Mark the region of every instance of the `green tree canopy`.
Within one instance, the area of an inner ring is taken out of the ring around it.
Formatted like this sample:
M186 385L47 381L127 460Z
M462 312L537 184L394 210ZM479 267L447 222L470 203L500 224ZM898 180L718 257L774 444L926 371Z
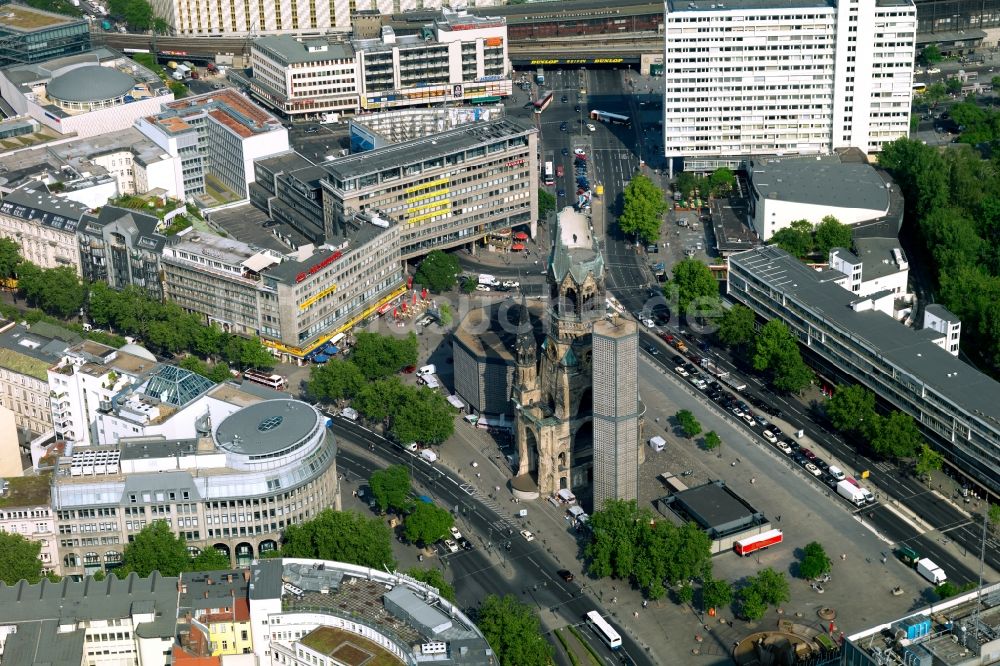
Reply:
M871 447L875 453L883 457L895 459L913 457L923 442L922 438L914 420L910 415L900 411L892 411L884 418L878 419L877 424L869 434Z
M847 225L840 223L835 217L828 215L816 226L814 235L816 250L822 259L828 256L830 250L835 247L840 247L851 249L853 242L851 228Z
M955 77L949 77L944 83L946 88L950 94L956 95L961 92L963 84L962 81Z
M925 443L922 445L916 461L914 470L917 475L921 477L928 475L933 471L940 470L943 464L943 458L942 454L933 449L929 444Z
M731 308L725 311L721 319L719 328L716 334L720 341L724 344L731 347L739 346L750 342L754 336L755 313L749 308L740 304L734 304Z
M455 419L455 409L443 394L423 386L419 387L405 386L404 391L404 399L402 403L391 416L391 433L396 440L403 443L414 441L425 444L439 444L450 438L454 431Z
M719 284L708 267L703 263L695 259L685 259L680 261L673 267L671 280L664 288L664 293L668 301L676 300L680 313L690 316L691 304L699 299L718 299L719 291Z
M747 579L746 584L739 592L738 597L741 613L746 620L755 621L761 619L766 611L769 605L776 605L786 602L790 599L790 591L788 581L784 574L769 567L761 570L754 576Z
M410 497L411 488L409 472L405 465L394 465L387 468L373 472L369 480L369 486L378 509L383 512L391 508L398 511L404 511L409 509L413 503Z
M733 587L728 581L709 578L703 582L702 589L702 600L704 609L713 608L724 608L731 604L733 599Z
M798 220L792 222L789 227L780 229L772 235L768 242L779 247L799 259L805 259L813 252L814 246L812 232L812 224L806 220Z
M556 200L555 196L541 186L538 190L538 214L539 220L545 220L556 208Z
M640 174L636 174L625 188L622 212L618 220L619 226L624 233L635 234L647 242L654 242L658 240L663 215L669 207L662 191L647 176Z
M391 545L391 535L387 526L378 518L369 519L355 512L343 512L325 508L312 520L288 526L283 535L282 556L290 557L325 559L346 562L363 566L381 569L385 568L394 569L395 565Z
M768 606L763 600L759 589L751 585L747 585L739 590L737 594L737 602L739 609L740 615L745 619L752 622L762 619L767 610Z
M153 11L150 3L145 0L109 0L108 7L111 14L123 17L128 25L133 29L141 31L149 30L152 25L153 19Z
M872 421L876 414L875 409L875 395L861 384L851 385L838 387L831 399L826 402L824 408L827 416L835 428L848 434L856 434L862 431L864 423Z
M415 281L419 284L424 285L433 292L438 293L451 289L456 284L456 277L461 271L457 258L452 255L440 250L433 250L421 261L415 275Z
M350 399L359 393L366 381L364 376L355 363L338 359L332 359L324 364L315 366L310 371L310 378L307 385L308 394L319 400L330 403Z
M415 334L411 331L407 336L400 338L362 331L355 336L355 344L350 359L368 380L385 378L398 372L405 367L415 365L418 359L418 346Z
M995 528L1000 525L1000 505L996 504L990 504L988 511L988 519L992 527Z
M19 265L23 262L20 245L11 239L5 238L0 238L0 278L5 279L14 278L17 274Z
M736 181L735 174L729 169L725 167L721 167L713 171L708 178L708 182L710 190L714 196L725 194L731 190Z
M809 580L817 578L831 571L832 567L832 563L826 552L822 545L815 541L805 545L798 567L798 573L801 578Z
M675 416L679 426L686 437L691 438L701 433L702 429L701 425L690 410L679 410Z
M924 47L921 51L919 57L921 64L926 65L932 65L939 62L944 58L938 45L932 43Z
M443 598L454 603L456 599L454 587L446 580L441 570L437 569L427 569L416 567L412 567L405 573L413 578L437 588Z
M134 572L143 577L147 577L154 571L159 571L162 576L176 576L181 572L190 570L191 561L184 538L173 533L165 520L156 520L137 533L133 541L125 545L121 575L125 575L129 572Z
M78 315L86 299L87 288L78 277L74 268L67 266L49 269L41 269L27 261L19 265L18 272L19 288L28 300L48 314L64 319Z
M714 431L709 431L704 435L703 442L705 449L709 451L716 449L721 445L722 441L720 436Z
M411 512L404 518L404 535L410 542L428 545L435 543L448 535L450 529L453 525L453 517L447 510L430 503L418 501Z
M674 184L675 191L679 192L684 199L689 199L698 187L698 180L693 173L684 171L677 174Z
M477 624L491 647L495 650L500 666L549 666L552 662L552 648L545 639L538 617L532 609L511 595L501 597L490 595L485 598L475 614Z
M41 546L40 542L26 539L19 534L0 531L0 552L3 556L0 560L0 581L9 586L16 585L21 579L33 584L39 582L42 576L42 564L39 558Z
M599 578L610 577L631 581L650 598L659 598L665 593L664 582L675 583L699 577L710 567L710 541L707 535L692 523L678 527L666 521L655 521L651 512L646 509L639 509L635 501L609 500L602 509L595 512L590 521L590 538L584 549L589 573Z
M208 547L203 549L192 559L190 567L191 571L217 571L230 569L232 565L229 557L213 547Z

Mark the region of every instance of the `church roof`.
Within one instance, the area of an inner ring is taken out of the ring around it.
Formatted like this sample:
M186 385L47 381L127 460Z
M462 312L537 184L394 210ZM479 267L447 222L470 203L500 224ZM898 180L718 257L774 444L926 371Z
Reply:
M588 274L592 274L597 281L603 279L604 271L603 257L599 249L597 238L593 234L588 217L568 207L558 213L557 226L550 264L550 270L555 281L560 284L568 273L576 284L583 284Z

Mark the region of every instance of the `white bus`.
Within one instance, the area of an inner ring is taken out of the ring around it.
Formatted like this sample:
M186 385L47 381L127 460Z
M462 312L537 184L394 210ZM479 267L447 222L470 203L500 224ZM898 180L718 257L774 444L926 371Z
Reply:
M622 645L622 641L621 637L599 613L598 611L591 611L586 614L586 620L591 629L613 650L619 649Z
M544 185L551 186L555 184L555 179L553 165L552 161L545 161L543 168L543 181Z
M287 380L282 376L275 374L268 374L254 370L248 370L243 373L244 380L266 386L277 391L284 391L287 387Z

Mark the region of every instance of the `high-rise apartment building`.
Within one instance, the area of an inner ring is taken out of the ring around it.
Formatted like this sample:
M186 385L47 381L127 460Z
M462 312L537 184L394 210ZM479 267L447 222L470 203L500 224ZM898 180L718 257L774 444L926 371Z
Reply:
M641 406L638 394L638 328L636 322L615 317L595 322L592 335L593 438L593 502L595 511L602 509L609 499L638 500L638 470L641 447L639 442L640 416Z
M665 40L664 151L667 158L684 158L686 170L709 170L721 165L737 166L739 157L798 154L824 154L836 148L856 147L867 153L879 151L884 143L908 134L912 93L916 22L916 11L912 0L766 0L750 3L721 3L710 0L668 0L665 10Z

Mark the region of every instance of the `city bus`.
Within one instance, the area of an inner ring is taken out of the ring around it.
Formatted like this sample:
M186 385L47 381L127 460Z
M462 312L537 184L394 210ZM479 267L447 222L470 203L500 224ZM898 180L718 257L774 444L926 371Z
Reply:
M631 126L631 120L628 116L597 110L590 111L590 119L605 122L614 125Z
M275 374L269 374L254 370L248 370L243 373L244 380L266 386L277 391L283 391L287 389L287 380L282 376Z
M544 185L551 186L555 184L555 179L553 165L553 161L546 161L543 166L543 173L542 173Z
M613 650L619 649L622 645L622 641L621 637L615 629L602 617L598 611L591 611L586 614L586 621L588 625L604 642L607 646Z
M922 94L926 93L927 89L926 83L918 82L914 82L912 89L915 94Z
M541 114L552 103L553 97L553 93L549 92L539 99L534 102L534 112L537 114Z
M469 100L469 104L474 106L478 105L489 104L493 104L501 102L501 96L485 96L483 97L479 97Z

